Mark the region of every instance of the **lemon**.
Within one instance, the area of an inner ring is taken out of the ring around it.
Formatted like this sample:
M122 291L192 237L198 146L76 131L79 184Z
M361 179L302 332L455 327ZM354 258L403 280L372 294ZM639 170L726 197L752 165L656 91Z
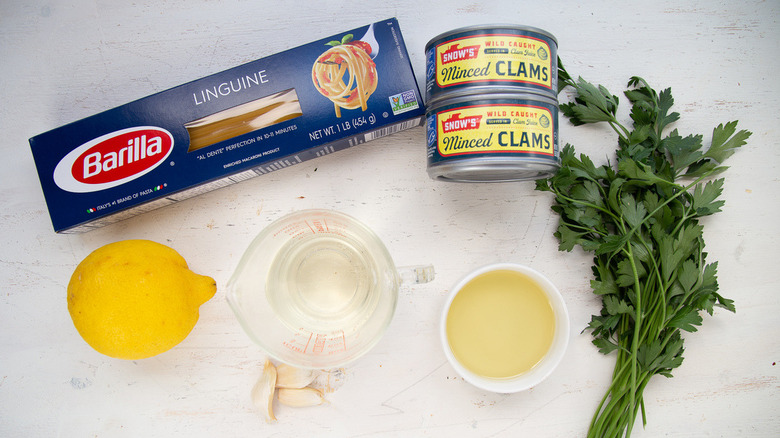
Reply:
M196 274L188 269L185 259L173 249L165 245L146 240L124 240L100 247L85 258L76 268L68 285L68 309L76 329L86 342L99 352L111 357L125 359L139 359L151 357L171 349L187 337L199 319L199 307L213 297L216 291L215 281L210 277Z

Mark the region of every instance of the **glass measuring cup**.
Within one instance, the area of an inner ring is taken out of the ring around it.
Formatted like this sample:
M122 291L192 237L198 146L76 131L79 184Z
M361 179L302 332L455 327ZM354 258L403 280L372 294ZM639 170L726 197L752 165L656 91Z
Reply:
M297 367L326 369L342 366L362 356L379 341L395 312L399 287L403 283L423 283L431 281L435 275L431 265L397 268L383 243L369 228L346 214L328 210L302 210L276 220L259 233L246 250L227 285L227 300L247 334L270 355L276 359Z

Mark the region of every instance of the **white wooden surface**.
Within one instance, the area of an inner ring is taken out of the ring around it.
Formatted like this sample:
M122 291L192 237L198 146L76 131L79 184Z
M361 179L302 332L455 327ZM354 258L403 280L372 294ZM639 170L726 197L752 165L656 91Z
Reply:
M779 177L780 51L780 6L777 1L530 2L520 1L271 2L255 1L74 1L6 0L0 3L0 310L0 437L107 436L452 437L581 437L608 383L614 358L601 356L581 331L600 306L589 290L590 257L580 252L558 253L549 195L533 191L533 183L470 185L430 181L425 172L424 131L418 128L211 193L85 235L57 235L52 231L27 141L33 135L169 87L338 32L392 16L398 17L420 82L424 68L423 46L435 34L465 25L504 22L533 25L556 34L567 69L620 94L630 75L641 75L657 88L673 87L682 133L703 133L707 141L715 124L736 119L755 134L731 160L725 190L726 207L704 223L710 259L719 261L721 294L736 300L737 314L719 311L696 334L686 336L685 362L671 380L659 378L646 389L647 428L636 428L635 437L775 437L780 435L780 335L777 258L780 233ZM399 264L433 262L438 275L434 283L403 289L395 318L386 336L372 352L337 375L326 406L305 409L277 408L278 423L265 425L248 398L265 356L242 331L225 302L224 285L249 240L273 219L292 211L313 206L340 210L362 219L381 236ZM444 298L452 284L469 270L495 260L525 263L549 275L563 292L571 313L572 339L564 362L546 382L530 391L509 396L480 392L457 377L440 350L437 327ZM201 310L201 320L188 338L173 350L148 360L118 361L96 353L77 335L66 309L65 288L74 267L85 255L103 244L126 238L146 238L168 244L185 256L194 270L215 277L220 290ZM576 127L563 123L560 138L597 159L611 155L616 143L607 127Z

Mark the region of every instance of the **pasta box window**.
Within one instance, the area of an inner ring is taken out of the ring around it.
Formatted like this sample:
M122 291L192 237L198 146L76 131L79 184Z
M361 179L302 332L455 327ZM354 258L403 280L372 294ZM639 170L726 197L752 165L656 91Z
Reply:
M83 232L122 220L190 197L280 169L419 125L423 120L425 109L397 20L393 18L353 29L172 88L46 132L29 140L54 229L62 233Z

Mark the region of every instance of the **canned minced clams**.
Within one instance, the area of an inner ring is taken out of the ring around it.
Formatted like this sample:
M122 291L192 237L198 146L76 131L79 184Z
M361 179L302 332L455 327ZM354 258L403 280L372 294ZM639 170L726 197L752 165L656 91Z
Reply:
M558 139L557 66L557 41L550 33L534 27L511 25L492 25L460 28L437 36L426 45L427 151L429 176L434 179L461 182L503 182L536 179L552 175L560 166Z
M426 103L430 105L451 95L460 93L509 92L538 93L557 99L557 41L550 33L534 27L514 25L494 25L465 27L444 33L430 40L426 46Z
M560 166L557 126L558 122L558 106L555 100L538 95L494 94L463 96L446 100L427 108L427 141L428 175L434 179L458 182L503 182L536 179L552 175Z

